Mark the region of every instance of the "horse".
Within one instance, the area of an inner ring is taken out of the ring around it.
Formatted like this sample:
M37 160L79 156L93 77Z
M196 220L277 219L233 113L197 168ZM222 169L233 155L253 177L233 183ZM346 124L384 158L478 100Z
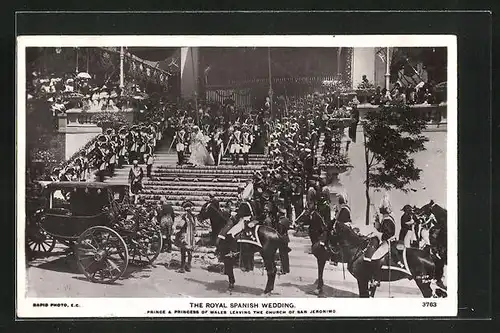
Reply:
M255 239L250 240L244 239L238 240L239 249L239 253L243 255L253 255L257 252L261 253L268 276L264 294L270 295L274 287L277 270L275 262L275 256L278 250L281 258L282 263L289 263L288 253L292 250L288 248L286 240L274 229L263 225L256 224L250 228L251 235L255 235ZM223 259L224 267L224 274L228 276L229 283L228 290L231 291L234 289L235 280L233 268L234 264L234 257L229 256L232 248L232 243L221 234L217 241L217 251ZM227 224L230 220L223 215L220 209L214 203L209 203L203 206L199 214L199 219L207 219L214 220L214 223L221 224ZM283 267L283 271L289 271L289 267Z
M210 219L211 228L210 239L212 245L216 245L217 237L221 231L224 226L224 222L223 220L215 219ZM202 206L202 210L210 203L212 202L215 207L220 210L220 206L218 201L208 201ZM198 217L200 217L199 214Z
M404 268L400 267L396 264L397 260L391 256L392 249L380 259L369 262L365 260L364 254L372 247L373 249L378 248L380 242L378 237L372 236L364 236L360 235L352 228L347 224L339 223L335 222L331 232L328 236L330 240L330 244L339 251L334 256L336 260L347 263L348 270L357 280L359 293L359 297L363 298L374 297L377 286L369 286L373 273L373 264L377 265L380 270L380 280L384 282L390 282L405 279L413 279L416 283L425 299L435 295L431 287L431 281L435 278L436 274L434 261L429 253L420 249L408 248L403 248L402 256L404 264ZM312 251L318 262L318 283L317 288L318 294L323 294L323 272L326 261L333 256L319 241L313 245ZM399 247L396 243L390 245Z

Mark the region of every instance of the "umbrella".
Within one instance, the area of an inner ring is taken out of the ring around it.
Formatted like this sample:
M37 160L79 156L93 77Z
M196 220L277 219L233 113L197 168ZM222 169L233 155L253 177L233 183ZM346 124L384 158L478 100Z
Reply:
M81 72L76 76L79 78L87 79L91 79L91 75L85 72Z

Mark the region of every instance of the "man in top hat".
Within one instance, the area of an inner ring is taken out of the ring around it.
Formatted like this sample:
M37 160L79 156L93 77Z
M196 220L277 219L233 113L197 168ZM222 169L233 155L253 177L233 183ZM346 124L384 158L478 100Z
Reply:
M190 272L191 268L192 254L195 244L196 219L192 212L194 204L190 201L185 201L181 205L185 212L181 217L180 221L177 226L178 232L176 236L176 239L179 245L181 253L181 266L178 271L179 273ZM186 254L187 256L187 264L186 261Z
M234 126L234 130L232 134L231 139L232 142L230 148L230 152L233 162L234 165L237 165L239 160L239 154L241 151L241 138L242 140L241 133L238 122L236 122Z

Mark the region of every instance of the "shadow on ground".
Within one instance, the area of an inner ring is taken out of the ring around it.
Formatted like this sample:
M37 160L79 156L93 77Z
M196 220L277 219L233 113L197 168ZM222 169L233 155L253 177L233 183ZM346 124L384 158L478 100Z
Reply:
M324 284L323 291L323 295L319 295L315 292L317 284L300 285L287 282L288 283L282 283L276 286L283 287L295 287L303 292L308 295L314 295L320 297L327 297L350 298L357 298L358 294L349 291L338 289Z
M38 265L30 265L30 267L45 270L58 272L63 273L73 274L78 275L73 278L80 280L88 281L86 277L81 273L77 265L74 255L70 254L58 258L53 260L44 262ZM150 276L152 266L149 265L139 264L130 261L125 272L119 280L128 279L134 279L149 278Z
M222 294L229 294L228 287L229 284L227 280L218 280L211 282L203 281L191 278L185 278L186 281L192 282L204 285L207 291L216 291ZM238 293L251 295L255 296L259 296L263 295L264 290L262 286L262 288L258 288L238 285L237 281L232 292L233 293Z

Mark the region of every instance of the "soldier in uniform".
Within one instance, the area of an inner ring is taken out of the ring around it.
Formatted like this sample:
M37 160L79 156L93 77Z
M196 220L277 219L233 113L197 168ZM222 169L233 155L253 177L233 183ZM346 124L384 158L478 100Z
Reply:
M254 139L254 138L251 132L249 130L247 125L243 126L242 141L242 146L241 151L243 155L244 163L246 165L248 165L249 161L249 152L253 143Z
M181 266L178 273L191 272L192 253L194 249L195 243L196 219L192 212L192 209L194 205L191 201L184 201L181 206L186 211L181 217L180 222L177 226L178 232L176 236L176 240L179 245L181 253ZM187 263L186 260L186 254L187 256Z
M184 162L184 153L186 149L186 148L185 144L188 138L186 131L183 127L179 127L181 128L176 132L174 139L176 142L176 149L178 157L178 161L177 164L181 166Z
M219 165L222 159L224 151L223 135L223 131L221 127L217 127L216 131L215 132L212 137L212 153L214 158L215 164L215 165Z
M139 192L142 188L142 179L144 175L143 169L138 164L138 160L134 160L133 165L129 172L129 176L130 190L131 196L134 196L134 203L137 203Z
M338 200L338 206L335 219L336 219L336 222L344 224L345 223L351 223L351 211L349 206L348 205L347 194L343 193L339 195Z
M239 160L239 154L241 151L241 132L239 128L239 124L235 122L234 129L234 130L232 134L231 139L232 142L230 148L230 152L232 159L234 165L237 165Z
M392 209L387 193L381 201L379 208L379 212L376 216L374 225L375 229L381 233L381 242L378 248L372 253L371 248L366 252L364 260L371 262L372 278L371 284L375 286L380 286L380 273L381 267L377 261L390 251L391 251L391 256L397 260L397 264L401 267L404 267L399 257L399 253L394 249L395 247L391 246L391 242L394 238L395 234L395 220L392 214Z
M119 130L118 137L119 135L118 148L117 146L118 152L118 167L122 167L125 162L128 153L128 144L127 140L128 136L128 132L125 126L124 126Z
M292 189L292 199L291 199L294 210L295 216L295 218L299 217L302 213L304 209L303 194L304 196L304 188L302 178L299 176L294 176L292 179L291 185Z

